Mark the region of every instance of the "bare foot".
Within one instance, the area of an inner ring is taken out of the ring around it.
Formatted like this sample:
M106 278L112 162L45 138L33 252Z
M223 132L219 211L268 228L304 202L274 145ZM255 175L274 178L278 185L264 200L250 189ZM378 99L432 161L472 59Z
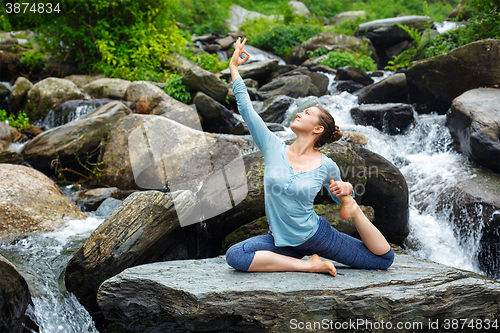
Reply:
M358 214L360 210L360 209L356 202L351 196L347 195L339 198L342 204L341 203L340 215L342 219L347 219L352 218Z
M311 265L309 272L329 273L334 276L336 276L336 269L333 263L329 261L322 261L322 260L317 254L313 254L310 258L307 259L308 263L309 261Z

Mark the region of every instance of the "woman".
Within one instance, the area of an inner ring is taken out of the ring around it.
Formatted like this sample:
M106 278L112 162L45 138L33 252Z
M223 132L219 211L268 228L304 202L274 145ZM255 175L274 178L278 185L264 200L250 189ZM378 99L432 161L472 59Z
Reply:
M332 160L315 149L327 143L339 140L342 136L331 115L323 109L316 106L310 107L297 114L290 127L298 137L289 147L269 130L257 113L253 110L249 96L237 67L246 62L250 56L243 48L246 42L238 38L229 66L233 82L233 91L237 99L239 111L246 123L255 142L264 155L265 165L264 181L265 209L270 229L267 235L256 236L234 245L226 252L227 263L234 268L243 271L299 271L328 273L336 277L336 269L332 261L322 261L321 256L357 268L386 269L393 263L394 253L383 235L364 215L353 198L353 188L351 184L341 181L338 167ZM345 219L352 218L362 240L357 239L336 230L322 217L317 215L313 209L313 202L322 185L329 190L332 199L341 204L340 216ZM300 259L306 255L312 255L307 261ZM239 56L246 54L244 60Z

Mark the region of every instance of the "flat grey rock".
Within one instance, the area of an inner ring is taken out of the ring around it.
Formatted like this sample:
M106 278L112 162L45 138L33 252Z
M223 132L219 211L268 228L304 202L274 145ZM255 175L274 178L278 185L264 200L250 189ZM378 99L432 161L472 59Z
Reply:
M149 264L126 269L121 273L105 281L99 288L98 303L107 318L137 332L197 332L201 331L220 332L290 332L294 322L320 322L324 319L340 322L359 319L396 323L401 322L422 322L424 328L428 328L429 319L443 324L444 319L477 318L489 318L493 321L500 313L500 282L472 272L460 270L410 255L401 250L396 250L395 263L387 271L355 269L337 264L337 277L319 273L283 272L262 273L237 271L227 265L224 256L209 259L173 261Z

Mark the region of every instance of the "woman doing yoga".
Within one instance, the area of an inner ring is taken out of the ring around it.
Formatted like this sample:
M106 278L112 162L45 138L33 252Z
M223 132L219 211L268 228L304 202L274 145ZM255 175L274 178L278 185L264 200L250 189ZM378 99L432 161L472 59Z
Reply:
M246 41L238 38L229 66L233 83L233 91L236 97L239 111L247 125L256 144L263 154L265 163L264 182L265 210L270 229L267 235L256 236L231 246L226 253L227 263L233 268L244 271L296 271L329 273L335 277L336 269L332 261L322 261L321 256L356 268L383 269L390 267L394 259L394 253L383 235L364 215L354 199L352 184L341 180L339 167L328 157L315 149L327 143L339 140L342 136L331 115L321 107L315 106L310 107L297 114L290 127L297 137L289 147L268 129L261 117L254 111L245 85L238 71L238 66L246 62L250 56L244 48ZM325 218L317 215L313 209L313 200L324 185L333 200L341 204L340 216L344 219L352 218L362 240L357 239L333 229ZM302 260L305 255L310 255L310 259Z

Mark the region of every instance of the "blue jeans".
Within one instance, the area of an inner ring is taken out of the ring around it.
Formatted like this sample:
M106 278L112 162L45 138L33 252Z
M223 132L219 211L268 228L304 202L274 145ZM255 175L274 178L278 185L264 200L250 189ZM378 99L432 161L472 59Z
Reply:
M277 247L274 244L274 239L270 230L267 235L261 235L250 238L231 246L226 253L226 261L232 267L238 270L247 271L257 250L266 250L291 257L300 259L304 256L308 255L317 254L322 257L356 268L375 269L387 269L392 265L394 258L394 253L392 248L386 253L382 255L375 255L364 245L362 241L339 231L332 227L326 219L320 216L319 219L319 227L317 231L313 236L303 243L297 246Z

